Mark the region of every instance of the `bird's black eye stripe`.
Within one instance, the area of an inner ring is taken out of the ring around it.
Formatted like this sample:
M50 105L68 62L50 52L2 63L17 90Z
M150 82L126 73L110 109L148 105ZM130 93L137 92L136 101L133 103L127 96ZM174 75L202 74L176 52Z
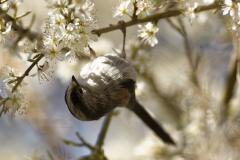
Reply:
M83 92L84 91L80 88L79 90L78 88L79 93L82 94Z
M72 91L70 95L73 103L75 105L85 106L84 105L81 99L81 95L79 94L80 92L80 90L83 91L80 89L76 89L72 90Z
M88 114L89 114L90 111L89 110L86 106L84 102L81 97L82 95L81 96L82 92L83 94L82 89L78 88L73 90L72 91L70 95L72 100L73 105L82 111L83 113Z
M123 81L121 84L122 87L127 89L129 92L130 93L134 93L135 87L135 81L131 79L126 79L128 80Z

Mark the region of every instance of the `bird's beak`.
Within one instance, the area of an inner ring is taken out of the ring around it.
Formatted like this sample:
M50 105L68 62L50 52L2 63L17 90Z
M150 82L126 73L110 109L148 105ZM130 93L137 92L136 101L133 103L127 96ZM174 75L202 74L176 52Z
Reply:
M76 76L72 76L72 82L78 85L79 85L79 84L76 78L74 77Z

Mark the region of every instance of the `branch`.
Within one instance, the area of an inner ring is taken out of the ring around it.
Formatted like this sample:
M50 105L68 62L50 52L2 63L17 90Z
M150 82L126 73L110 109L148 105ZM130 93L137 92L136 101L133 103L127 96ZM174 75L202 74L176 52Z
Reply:
M85 146L89 148L90 150L94 150L95 149L94 146L93 146L87 142L82 138L78 132L76 132L77 137L81 140L83 144L80 146Z
M191 68L191 75L190 77L192 82L199 88L199 84L196 72L197 66L198 64L193 62L196 62L194 61L193 60L193 54L190 44L187 34L186 30L185 29L184 25L181 19L179 17L178 20L181 28L181 32L182 30L184 40L185 52L187 58L190 66Z
M102 126L100 134L99 134L97 142L95 146L100 147L98 148L102 148L106 134L110 123L111 119L114 114L114 110L112 110L112 111L108 113L107 117L106 117Z
M16 19L15 19L9 15L7 14L5 14L0 17L3 18L6 22L11 21L12 21L12 29L18 32L19 33L21 38L26 37L30 39L30 40L34 40L35 38L39 37L40 34L36 32L31 31L29 28L25 29L20 26L16 23ZM1 9L0 9L0 13L5 12ZM29 12L25 13L28 14L28 13Z
M126 27L131 26L138 24L139 24L152 21L156 21L160 19L167 18L180 15L183 13L183 10L179 9L178 10L174 10L161 13L156 14L140 19L133 19L125 23L126 25ZM101 29L92 30L93 35L94 34L97 34L99 36L103 33L105 33L119 29L120 29L120 25L116 24L117 25L110 25L110 27L100 28ZM199 6L194 10L195 12L196 13L204 11L214 9L216 9L222 6L216 2L214 3L209 5L205 5Z
M183 36L184 36L184 34L181 28L174 23L171 18L168 18L166 19L167 21L171 26L172 27L180 34Z
M234 87L236 84L237 67L238 61L238 55L237 55L239 52L239 42L236 36L234 34L233 39L233 50L229 64L228 68L227 77L225 83L223 92L222 97L222 109L220 114L221 114L220 124L223 124L227 119L229 115L229 103L232 98L234 95Z
M29 75L29 73L34 66L44 57L44 54L40 54L38 58L32 63L24 73L22 76L18 77L17 82L12 89L12 92L14 92L21 83L25 77Z

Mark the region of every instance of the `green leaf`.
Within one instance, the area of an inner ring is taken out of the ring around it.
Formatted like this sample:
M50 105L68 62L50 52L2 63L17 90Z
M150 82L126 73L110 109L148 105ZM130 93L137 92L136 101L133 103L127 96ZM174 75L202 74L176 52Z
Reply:
M39 54L36 55L32 58L35 59L39 57L41 55Z
M9 81L8 84L10 84L15 82L19 79L17 77L16 79Z
M29 62L34 62L36 61L32 59L28 59Z

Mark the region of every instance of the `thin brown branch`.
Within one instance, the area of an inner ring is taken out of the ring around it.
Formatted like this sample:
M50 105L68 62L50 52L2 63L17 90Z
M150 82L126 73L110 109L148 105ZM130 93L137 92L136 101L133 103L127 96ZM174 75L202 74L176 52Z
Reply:
M19 33L21 38L26 37L30 39L31 40L33 40L39 36L39 33L38 32L34 32L29 29L30 28L25 29L20 26L17 24L15 19L9 15L7 14L3 14L1 18L3 18L6 22L11 21L12 21L12 29L18 32ZM1 12L2 12L1 8L0 11Z
M174 23L171 18L168 18L166 19L169 24L177 31L179 31L177 32L183 36L184 36L184 34L181 28Z
M102 148L102 147L104 143L105 137L110 124L111 118L113 117L114 113L113 109L112 111L108 113L107 117L106 117L102 126L102 128L98 137L97 144L96 142L96 147Z
M191 73L190 78L193 83L199 88L199 85L196 72L197 67L196 67L197 65L193 59L193 54L191 46L188 38L187 33L185 29L184 25L181 19L179 17L178 19L179 23L182 31L184 40L185 52L187 58L190 66L191 68Z
M167 18L175 16L181 15L183 11L179 9L178 10L174 10L168 11L161 13L156 14L140 19L133 19L127 22L126 23L126 27L132 26L138 24L144 23L147 22L156 21L160 19ZM109 32L112 31L119 29L120 29L121 26L117 24L113 25L109 26L111 27L99 28L101 29L92 30L93 35L94 34L97 34L99 36L103 33ZM195 13L201 12L204 11L213 9L217 9L217 8L221 7L221 5L215 2L215 3L208 5L204 5L200 6L195 9Z
M19 19L26 16L32 12L31 10L29 11L28 11L25 13L16 17L15 20Z
M29 75L29 73L34 66L44 57L44 54L40 54L38 58L32 63L24 73L22 76L18 77L18 81L17 82L14 86L12 90L13 93L21 83L25 77Z
M237 61L238 56L237 54L239 51L239 43L236 37L234 36L233 35L233 40L234 48L231 59L230 59L228 71L226 81L224 87L222 98L222 104L223 106L221 112L221 119L220 124L221 124L226 121L227 117L228 119L229 109L229 103L232 98L234 94L234 87L236 83L237 66L238 60Z
M78 132L76 132L77 137L82 141L83 145L84 146L88 147L90 150L94 151L95 147L94 149L94 146L93 146L87 142L82 138Z
M137 6L137 2L138 1L134 0L133 5L133 10L132 19L134 22L137 18L137 17L136 13L138 8Z

